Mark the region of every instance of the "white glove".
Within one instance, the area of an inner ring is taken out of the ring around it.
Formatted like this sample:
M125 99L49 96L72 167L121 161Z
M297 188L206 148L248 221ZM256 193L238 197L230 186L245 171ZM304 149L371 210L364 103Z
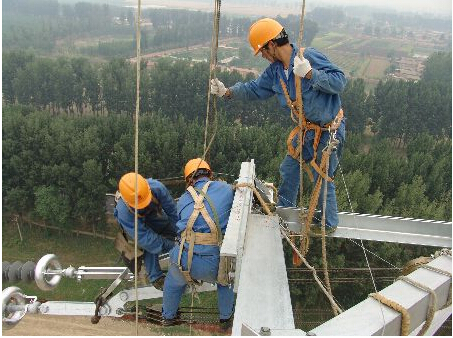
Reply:
M294 61L293 73L297 75L303 79L312 68L308 60L306 59L302 56L302 59L297 56L295 56Z
M211 94L216 95L219 97L223 97L227 91L227 89L223 83L219 80L216 78L212 79L211 78L211 83L210 90Z

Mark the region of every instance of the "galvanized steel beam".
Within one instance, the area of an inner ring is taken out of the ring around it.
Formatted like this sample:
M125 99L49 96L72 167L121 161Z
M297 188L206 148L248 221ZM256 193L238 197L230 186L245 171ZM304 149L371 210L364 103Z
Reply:
M220 255L228 257L234 261L235 271L230 273L234 275L234 291L237 292L239 284L237 276L239 276L241 269L242 254L244 249L244 241L247 224L247 218L251 211L253 193L251 189L246 187L236 189L234 198L226 231L220 251ZM237 183L253 184L255 177L255 165L253 160L250 162L242 162L241 167L240 175Z
M243 323L247 325L253 330L259 332L262 327L267 327L271 330L291 330L295 329L283 250L278 217L253 214L249 214L241 270L239 278L235 312L233 324L232 335L241 335Z
M353 336L390 335L397 336L401 334L401 314L371 298L367 299L339 315L310 331L310 333L320 336ZM409 332L415 331L426 320L430 298L430 294L404 281L399 280L379 292L383 296L399 304L409 311L410 319L410 325ZM446 305L452 281L451 275L452 266L452 256L441 256L426 264L445 271L450 274L448 275L422 268L418 269L407 276L411 279L431 289L436 293L438 310ZM437 329L443 322L433 320L432 329ZM451 314L451 305L445 310Z
M342 212L338 213L339 219L339 224L337 230L328 237L359 239L366 240L390 242L421 245L439 247L452 247L452 222L437 221L399 217ZM288 225L291 230L300 234L301 226L299 219L300 208L287 208L277 207L277 213Z

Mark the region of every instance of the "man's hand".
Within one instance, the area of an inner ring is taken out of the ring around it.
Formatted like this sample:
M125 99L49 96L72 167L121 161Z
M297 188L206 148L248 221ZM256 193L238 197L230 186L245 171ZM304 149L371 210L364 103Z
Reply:
M227 91L227 89L223 83L219 80L216 78L212 79L211 80L210 93L219 97L223 97Z
M294 61L293 73L302 78L306 77L306 76L312 69L311 65L310 65L309 61L302 56L302 59L297 56L295 56Z

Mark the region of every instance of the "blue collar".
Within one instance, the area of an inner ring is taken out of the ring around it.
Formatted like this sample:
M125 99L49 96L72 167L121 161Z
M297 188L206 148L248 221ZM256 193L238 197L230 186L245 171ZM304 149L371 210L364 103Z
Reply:
M204 183L210 180L209 179L208 177L203 177L199 179L193 184L196 185L199 183Z

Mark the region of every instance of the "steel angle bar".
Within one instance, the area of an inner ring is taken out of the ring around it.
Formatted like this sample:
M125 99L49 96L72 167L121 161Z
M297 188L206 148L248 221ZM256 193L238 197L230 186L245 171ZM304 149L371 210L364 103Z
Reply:
M451 304L450 306L443 309L435 312L434 317L431 323L430 327L429 327L424 335L427 336L433 336L445 322L451 315L452 313L452 309ZM423 321L423 323L408 335L413 336L414 336L418 334L422 328L424 323Z
M439 247L452 247L452 222L437 221L389 216L376 215L340 212L338 229L334 233L329 235L329 237L359 239L400 243L421 245ZM296 233L300 233L301 225L299 219L300 208L287 208L277 207L277 214L287 223L289 228Z
M93 315L95 311L96 305L92 302L82 302L60 301L48 301L41 304L39 308L39 313L47 315L59 315L76 316L74 315L86 316Z
M253 193L251 189L246 187L236 189L227 227L219 255L229 257L236 260L234 274L235 276L234 291L237 292L238 286L238 278L241 268L242 255L247 224L247 218L251 211ZM253 160L250 162L242 162L241 166L240 175L237 184L242 183L253 184L255 177L255 165Z
M320 336L332 335L345 336L352 336L391 335L396 336L401 334L401 314L371 298L367 299L319 326L311 330L311 333ZM379 292L382 296L399 304L408 311L410 318L409 332L415 331L426 319L430 300L429 293L402 280L399 280ZM436 293L438 310L446 305L452 280L451 276L431 270L419 268L407 276L412 280L431 289ZM451 273L452 267L452 260L451 256L442 255L426 265ZM448 318L447 314L439 313L438 318ZM439 319L432 323L433 327L439 326ZM451 313L451 306L449 306L447 312Z
M246 324L255 331L260 331L261 327L267 327L271 329L288 330L294 330L295 328L285 264L279 221L276 216L268 216L250 213L248 221L244 252L242 259L241 272L239 278L235 312L233 324L232 335L241 335L242 324Z
M83 302L61 301L48 301L40 305L39 312L46 315L71 315L90 316L94 314L96 306L94 302ZM135 301L135 288L131 288L120 291L101 306L99 315L104 316L119 317L123 316L125 312L124 305L128 302ZM151 286L145 286L137 288L138 300L161 298L163 294L163 292ZM208 283L204 283L200 286L196 287L197 292L213 291L217 290L216 286ZM190 289L186 288L186 293L190 293Z

